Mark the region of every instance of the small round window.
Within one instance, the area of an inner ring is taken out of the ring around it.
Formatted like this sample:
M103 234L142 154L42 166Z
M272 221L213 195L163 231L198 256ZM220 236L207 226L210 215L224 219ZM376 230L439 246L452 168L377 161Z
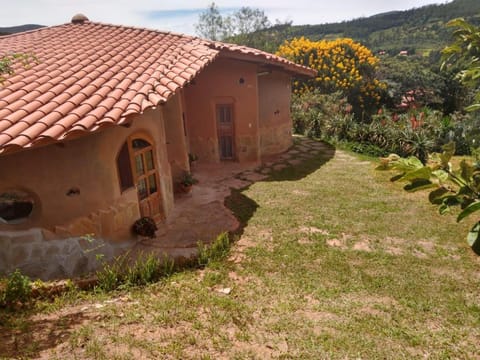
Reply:
M12 190L8 191L0 192L0 223L15 224L20 223L27 220L32 212L34 205L34 201L33 197L29 194L23 191L19 190Z

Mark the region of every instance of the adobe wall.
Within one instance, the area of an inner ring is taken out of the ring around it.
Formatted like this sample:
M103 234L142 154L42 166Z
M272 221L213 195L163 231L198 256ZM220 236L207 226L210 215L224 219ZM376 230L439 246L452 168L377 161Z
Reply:
M259 161L258 111L257 65L247 62L224 58L218 58L201 73L195 79L194 83L187 86L185 92L187 132L191 153L197 155L200 162L219 162L219 154L215 115L217 103L232 103L234 107L235 139L235 147L236 161Z
M165 122L166 144L168 156L168 159L174 181L179 181L185 173L190 171L187 144L186 131L184 128L183 116L184 118L183 103L183 94L180 93L173 96L166 104L162 106Z
M274 71L270 73L258 76L259 104L260 151L262 156L270 155L280 153L285 151L292 146L292 121L290 113L291 91L291 79L290 75L283 73Z
M157 158L164 209L167 216L173 206L173 195L170 166L165 143L166 136L163 124L163 108L159 107L134 118L131 127L116 126L66 142L60 145L51 145L0 157L0 168L2 172L0 179L0 192L13 189L22 190L32 195L36 200L31 216L24 222L17 224L0 224L0 272L6 272L18 267L30 275L46 278L77 275L97 265L94 252L84 252L93 245L85 241L85 235L94 234L95 241L103 244L99 252L112 256L118 250L132 245L135 240L131 232L131 224L140 217L136 189L131 187L122 193L120 189L116 161L117 154L130 134L145 132L156 140ZM52 266L53 262L58 262L58 267ZM79 190L71 194L71 189Z

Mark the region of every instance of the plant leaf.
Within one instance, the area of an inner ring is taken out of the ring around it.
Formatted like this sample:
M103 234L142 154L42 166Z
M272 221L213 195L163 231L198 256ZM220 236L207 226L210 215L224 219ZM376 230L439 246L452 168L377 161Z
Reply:
M468 206L459 214L457 218L457 222L459 222L471 214L475 212L480 210L480 202L476 201L478 202L474 202Z
M464 160L462 160L460 164L461 171L461 175L463 179L468 183L473 176L474 169L473 166L468 163Z
M480 110L480 104L474 104L472 105L471 105L465 108L466 111L471 112Z
M477 240L478 241L480 234L480 222L477 222L472 228L468 234L467 237L467 241L469 245L469 246L473 247L473 246Z
M433 191L429 194L429 201L433 204L441 204L443 201L443 196L449 192L446 188L442 187L439 188Z
M390 178L390 181L393 182L400 180L405 176L405 173L402 173L398 174Z
M440 182L447 182L449 177L449 175L446 171L442 170L436 170L432 172L432 176L436 177Z
M422 167L407 173L405 175L402 180L407 180L414 181L422 179L423 180L429 180L431 176L432 172L431 168L422 165Z
M444 215L450 211L450 209L448 205L444 203L445 204L442 204L439 208L439 213L442 215Z
M431 180L425 179L416 179L411 182L411 183L406 185L403 189L409 192L413 192L426 189L437 186L430 181Z

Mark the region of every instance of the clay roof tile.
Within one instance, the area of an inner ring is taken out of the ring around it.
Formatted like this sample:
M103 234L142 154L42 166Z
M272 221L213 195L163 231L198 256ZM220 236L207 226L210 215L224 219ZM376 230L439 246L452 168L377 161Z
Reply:
M2 133L0 133L0 147L2 147L6 145L6 144L13 138L2 131Z
M82 133L95 131L103 127L130 122L128 115L139 114L148 108L164 102L218 56L220 52L226 53L230 52L248 57L248 61L278 65L289 71L305 75L311 71L273 55L245 47L208 41L188 36L151 30L86 22L80 26L71 23L8 36L0 38L0 49L35 54L38 60L26 68L16 64L14 75L8 76L0 90L0 153L16 151L23 147L27 148L68 138Z

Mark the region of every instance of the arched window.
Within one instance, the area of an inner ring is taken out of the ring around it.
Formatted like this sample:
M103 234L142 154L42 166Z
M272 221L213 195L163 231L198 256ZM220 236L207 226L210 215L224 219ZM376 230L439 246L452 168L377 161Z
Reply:
M130 188L134 187L134 183L131 165L129 151L129 147L127 142L125 142L120 151L117 157L117 166L119 178L121 192L122 192Z

